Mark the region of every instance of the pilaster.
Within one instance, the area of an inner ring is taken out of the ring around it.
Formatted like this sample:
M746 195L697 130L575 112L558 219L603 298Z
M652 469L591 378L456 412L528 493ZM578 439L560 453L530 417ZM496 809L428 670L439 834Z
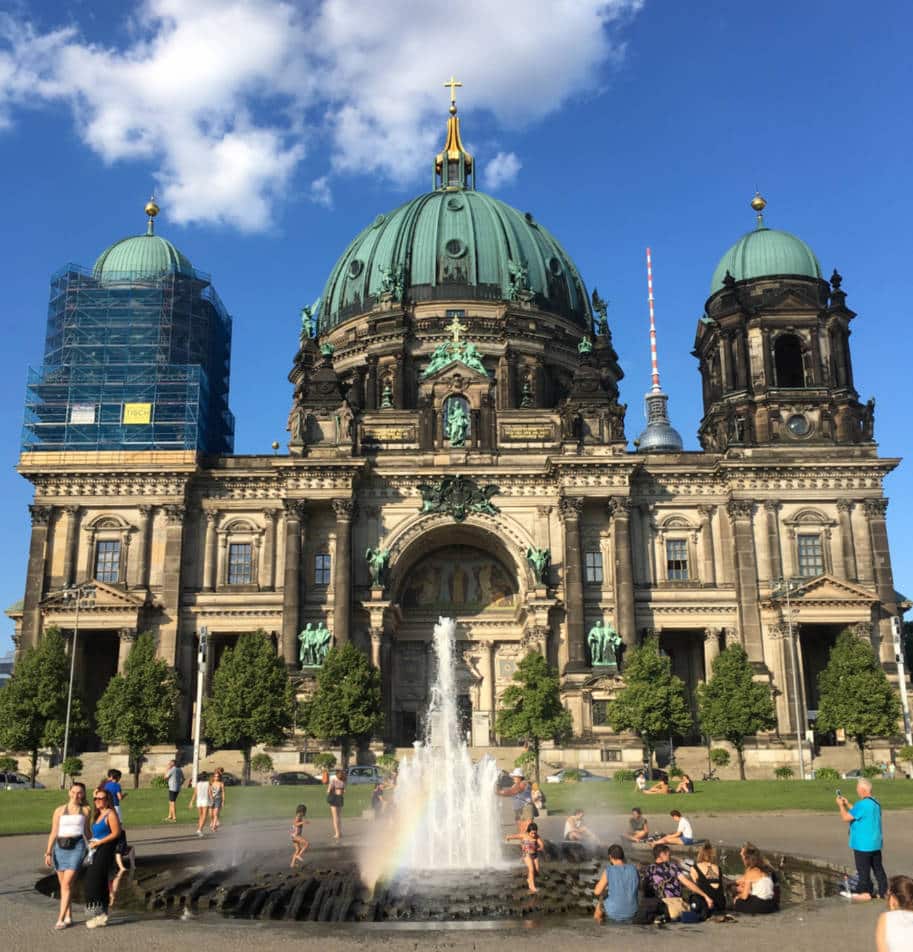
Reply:
M41 614L39 605L44 592L47 551L47 543L49 524L53 510L51 506L29 505L29 511L32 524L26 584L23 603L23 616L19 652L23 651L36 645L41 631Z
M562 496L559 501L559 514L564 527L564 589L567 635L567 649L566 670L580 670L586 667L585 639L583 609L583 587L581 565L581 550L579 521L583 500L579 497Z
M764 659L761 631L759 596L756 558L752 524L753 504L750 500L730 500L727 509L733 530L735 555L736 589L741 638L750 660L756 663L763 663Z
M634 647L637 642L635 623L633 573L630 534L630 514L631 501L626 497L614 496L609 499L608 508L611 521L614 556L614 582L615 610L619 634L622 638L625 647Z
M334 593L333 612L335 645L340 646L348 642L350 637L351 599L351 527L355 506L354 500L350 498L339 498L331 501L336 518L336 546L334 570Z

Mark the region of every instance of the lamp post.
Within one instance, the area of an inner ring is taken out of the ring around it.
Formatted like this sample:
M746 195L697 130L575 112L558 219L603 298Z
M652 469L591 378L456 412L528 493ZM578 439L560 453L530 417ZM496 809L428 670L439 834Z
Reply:
M65 777L63 766L68 756L69 736L74 682L75 666L79 627L79 617L80 605L83 598L94 594L95 586L91 583L86 583L65 589L61 593L63 600L69 604L70 600L75 602L75 615L71 653L64 740L63 744L60 785L63 790Z
M201 721L203 690L207 666L208 628L202 625L199 631L197 683L196 705L194 717L193 746L192 780L194 787L197 782L199 765Z
M792 619L792 612L790 598L792 590L792 583L788 580L780 578L777 583L777 587L771 594L771 600L776 601L785 600L788 637L790 645L793 688L794 712L796 727L796 739L799 764L800 778L805 781L806 777L804 758L803 731L799 686L798 667L798 651L795 643Z
M911 731L911 716L906 681L905 661L903 648L902 631L902 620L900 616L892 616L891 623L893 640L898 677L898 681L904 722L904 732L907 745L913 745L913 731Z

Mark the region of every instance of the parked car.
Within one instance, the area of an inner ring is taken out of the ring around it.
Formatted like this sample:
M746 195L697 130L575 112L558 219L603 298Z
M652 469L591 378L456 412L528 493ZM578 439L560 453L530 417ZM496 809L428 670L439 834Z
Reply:
M223 771L222 779L225 786L240 786L244 785L242 778L230 772ZM245 785L252 786L257 785L256 781L251 780ZM209 775L211 778L212 774L210 771Z
M545 778L547 783L551 783L572 782L566 779L566 775L570 772L573 780L581 782L602 781L608 781L610 778L600 775L594 774L585 769L579 768L564 768L556 773L549 775Z
M861 768L856 768L843 772L841 776L845 779L855 779L857 780L866 777L867 773ZM885 772L879 768L881 777L886 776ZM865 769L867 772L871 771L871 767Z
M0 788L7 790L32 789L31 779L22 773L0 773ZM35 781L34 789L46 789L42 783Z
M353 766L348 769L347 779L347 783L352 785L363 784L376 784L384 780L384 773L376 765L368 765L366 766Z
M317 785L321 784L321 779L305 771L287 771L274 774L269 781L273 785Z

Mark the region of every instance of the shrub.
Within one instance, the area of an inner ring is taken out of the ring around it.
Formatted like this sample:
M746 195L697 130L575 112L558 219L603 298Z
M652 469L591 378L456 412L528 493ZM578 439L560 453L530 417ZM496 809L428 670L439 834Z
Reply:
M620 769L614 773L613 778L615 781L629 783L635 779L636 775L636 771L628 769Z
M335 755L329 752L322 752L313 757L313 765L319 770L332 770L336 764L336 759Z
M579 769L573 768L569 768L564 771L563 782L579 782L581 778L581 773Z
M716 767L724 767L728 766L731 760L731 754L724 748L712 748L709 753L709 758L712 765Z
M82 760L78 757L72 755L62 762L61 768L63 774L73 780L82 774L84 767Z
M835 768L829 767L823 767L815 770L815 779L831 782L838 781L840 778L840 774Z
M274 767L272 759L267 753L258 753L251 758L251 767L252 771L258 774L265 775L273 772Z
M684 776L684 771L680 767L676 766L671 766L668 770L668 774L670 778L680 778Z
M391 754L384 754L377 758L376 764L386 777L390 776L398 772L399 762L395 756Z
M897 759L901 761L910 764L913 768L913 745L903 745L897 752Z
M2 756L0 759L0 772L8 773L13 772L18 772L18 762L15 757L7 756Z
M862 776L869 779L877 779L883 777L882 769L874 765L869 765L861 769Z
M794 774L793 768L789 766L781 766L776 768L774 772L776 779L781 780L788 780L793 778Z
M155 774L152 779L150 785L153 789L166 789L168 785L168 782L165 776L161 774Z

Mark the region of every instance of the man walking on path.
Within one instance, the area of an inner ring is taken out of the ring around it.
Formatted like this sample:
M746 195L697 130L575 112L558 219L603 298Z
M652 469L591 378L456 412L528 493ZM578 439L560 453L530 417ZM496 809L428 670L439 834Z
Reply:
M169 799L168 814L166 821L177 822L176 813L176 802L183 786L184 776L182 769L177 765L175 760L169 761L165 776L167 783Z
M867 779L860 779L855 789L859 798L852 808L845 797L838 795L836 801L842 819L849 824L849 846L853 851L858 881L851 891L845 891L840 894L846 898L859 901L872 900L871 875L874 871L879 898L885 898L888 888L887 879L882 863L882 849L883 843L881 806L872 796L872 783Z

